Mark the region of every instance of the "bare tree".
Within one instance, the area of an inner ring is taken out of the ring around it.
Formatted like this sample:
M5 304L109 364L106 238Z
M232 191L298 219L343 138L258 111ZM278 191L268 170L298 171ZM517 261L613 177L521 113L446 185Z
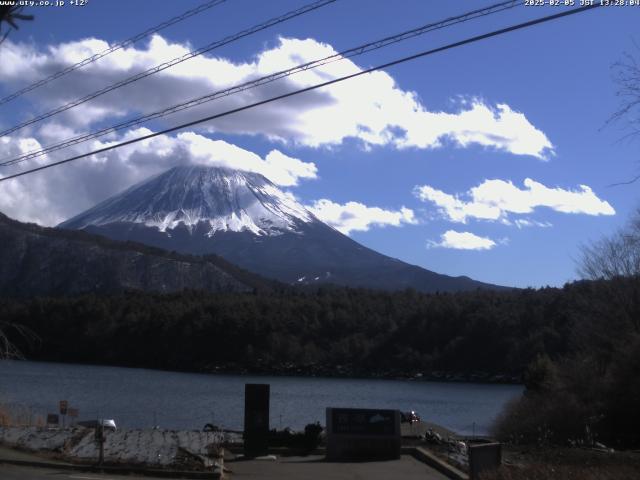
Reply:
M10 322L0 320L0 359L23 359L24 355L16 345L11 340L10 336L19 337L24 340L27 344L31 345L40 340L39 337L30 329L24 326Z
M17 29L19 28L17 22L18 20L25 21L29 21L34 19L34 15L24 15L22 11L24 7L16 5L9 5L5 6L0 6L0 44L5 40L12 28ZM2 34L3 23L7 24L6 32Z
M627 126L630 130L626 137L640 135L640 62L638 58L640 55L640 46L634 42L635 51L631 52L625 52L622 59L612 65L613 80L617 87L616 95L619 100L619 108L610 118L608 123L621 121L625 121Z
M0 320L0 359L15 358L23 358L23 354L15 345L11 340L9 336L11 332L24 339L29 343L35 342L38 338L31 330L23 326L9 322ZM0 44L5 40L12 28L19 29L17 21L29 21L35 18L31 15L24 15L22 11L24 7L16 5L2 5L0 8ZM3 35L3 27L7 27Z
M595 279L603 278L608 279L620 276L640 276L640 208L632 216L630 222L611 236L582 247L582 258L577 272L584 278ZM619 100L619 108L607 121L608 125L617 122L624 122L628 131L623 139L640 136L640 45L633 41L634 52L624 52L622 59L612 65L613 80L617 87L616 95ZM640 174L630 180L614 184L613 186L636 183L640 178Z
M578 270L579 274L584 278L591 279L609 279L621 276L640 276L640 208L632 216L630 222L624 227L612 235L582 247L582 256Z
M610 125L614 123L624 123L624 126L627 131L621 139L622 140L633 138L640 136L640 46L633 41L634 51L630 52L624 52L621 60L612 65L612 74L613 80L617 87L616 94L619 100L619 107L611 117L607 120L606 125ZM640 174L627 181L615 183L609 186L616 186L632 184L640 180Z

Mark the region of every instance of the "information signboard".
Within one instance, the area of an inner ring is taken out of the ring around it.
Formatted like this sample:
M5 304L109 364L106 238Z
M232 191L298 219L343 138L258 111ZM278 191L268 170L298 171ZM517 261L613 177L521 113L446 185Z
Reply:
M47 417L47 422L45 422L49 425L58 425L59 423L59 418L58 414L48 414Z
M332 428L333 433L340 434L371 435L393 435L395 428L395 411L391 410L379 410L347 409L342 408L340 409L333 409Z
M399 410L373 409L327 408L327 458L332 459L350 459L367 458L376 459L399 458L401 445L400 414Z

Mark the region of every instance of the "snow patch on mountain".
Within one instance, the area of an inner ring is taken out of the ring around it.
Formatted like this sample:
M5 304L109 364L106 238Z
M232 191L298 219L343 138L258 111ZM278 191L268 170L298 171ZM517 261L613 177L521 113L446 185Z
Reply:
M191 232L197 227L205 224L208 236L212 236L218 232L229 231L238 232L247 231L257 235L278 235L284 232L296 232L298 224L318 221L316 217L296 200L292 194L282 191L266 178L258 173L247 172L218 167L192 166L177 167L134 186L60 225L64 228L82 229L92 225L98 226L120 222L142 224L168 234L182 224Z

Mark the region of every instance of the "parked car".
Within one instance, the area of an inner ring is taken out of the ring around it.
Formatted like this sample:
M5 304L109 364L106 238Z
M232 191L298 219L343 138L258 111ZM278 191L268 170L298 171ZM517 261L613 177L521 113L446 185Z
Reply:
M419 416L416 412L412 410L413 411L407 412L401 412L401 423L411 423L418 422L421 420Z
M116 426L115 420L111 419L101 419L97 420L88 420L76 422L78 426L82 426L88 428L97 428L101 424L102 424L103 429L115 431L117 429Z

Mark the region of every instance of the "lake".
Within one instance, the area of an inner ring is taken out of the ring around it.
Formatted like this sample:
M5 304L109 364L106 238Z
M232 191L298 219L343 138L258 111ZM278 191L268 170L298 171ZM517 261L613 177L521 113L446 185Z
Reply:
M28 406L34 414L57 413L59 400L67 400L70 407L79 408L80 419L113 418L121 428L147 428L155 425L171 429L200 429L208 422L231 429L243 429L244 383L269 383L271 387L271 428L289 426L297 430L318 419L324 425L325 407L390 408L404 410L416 410L424 419L441 425L461 434L486 434L492 421L508 400L520 395L523 387L516 385L453 383L399 380L260 376L182 373L129 368L6 360L0 362L0 404L14 404Z

